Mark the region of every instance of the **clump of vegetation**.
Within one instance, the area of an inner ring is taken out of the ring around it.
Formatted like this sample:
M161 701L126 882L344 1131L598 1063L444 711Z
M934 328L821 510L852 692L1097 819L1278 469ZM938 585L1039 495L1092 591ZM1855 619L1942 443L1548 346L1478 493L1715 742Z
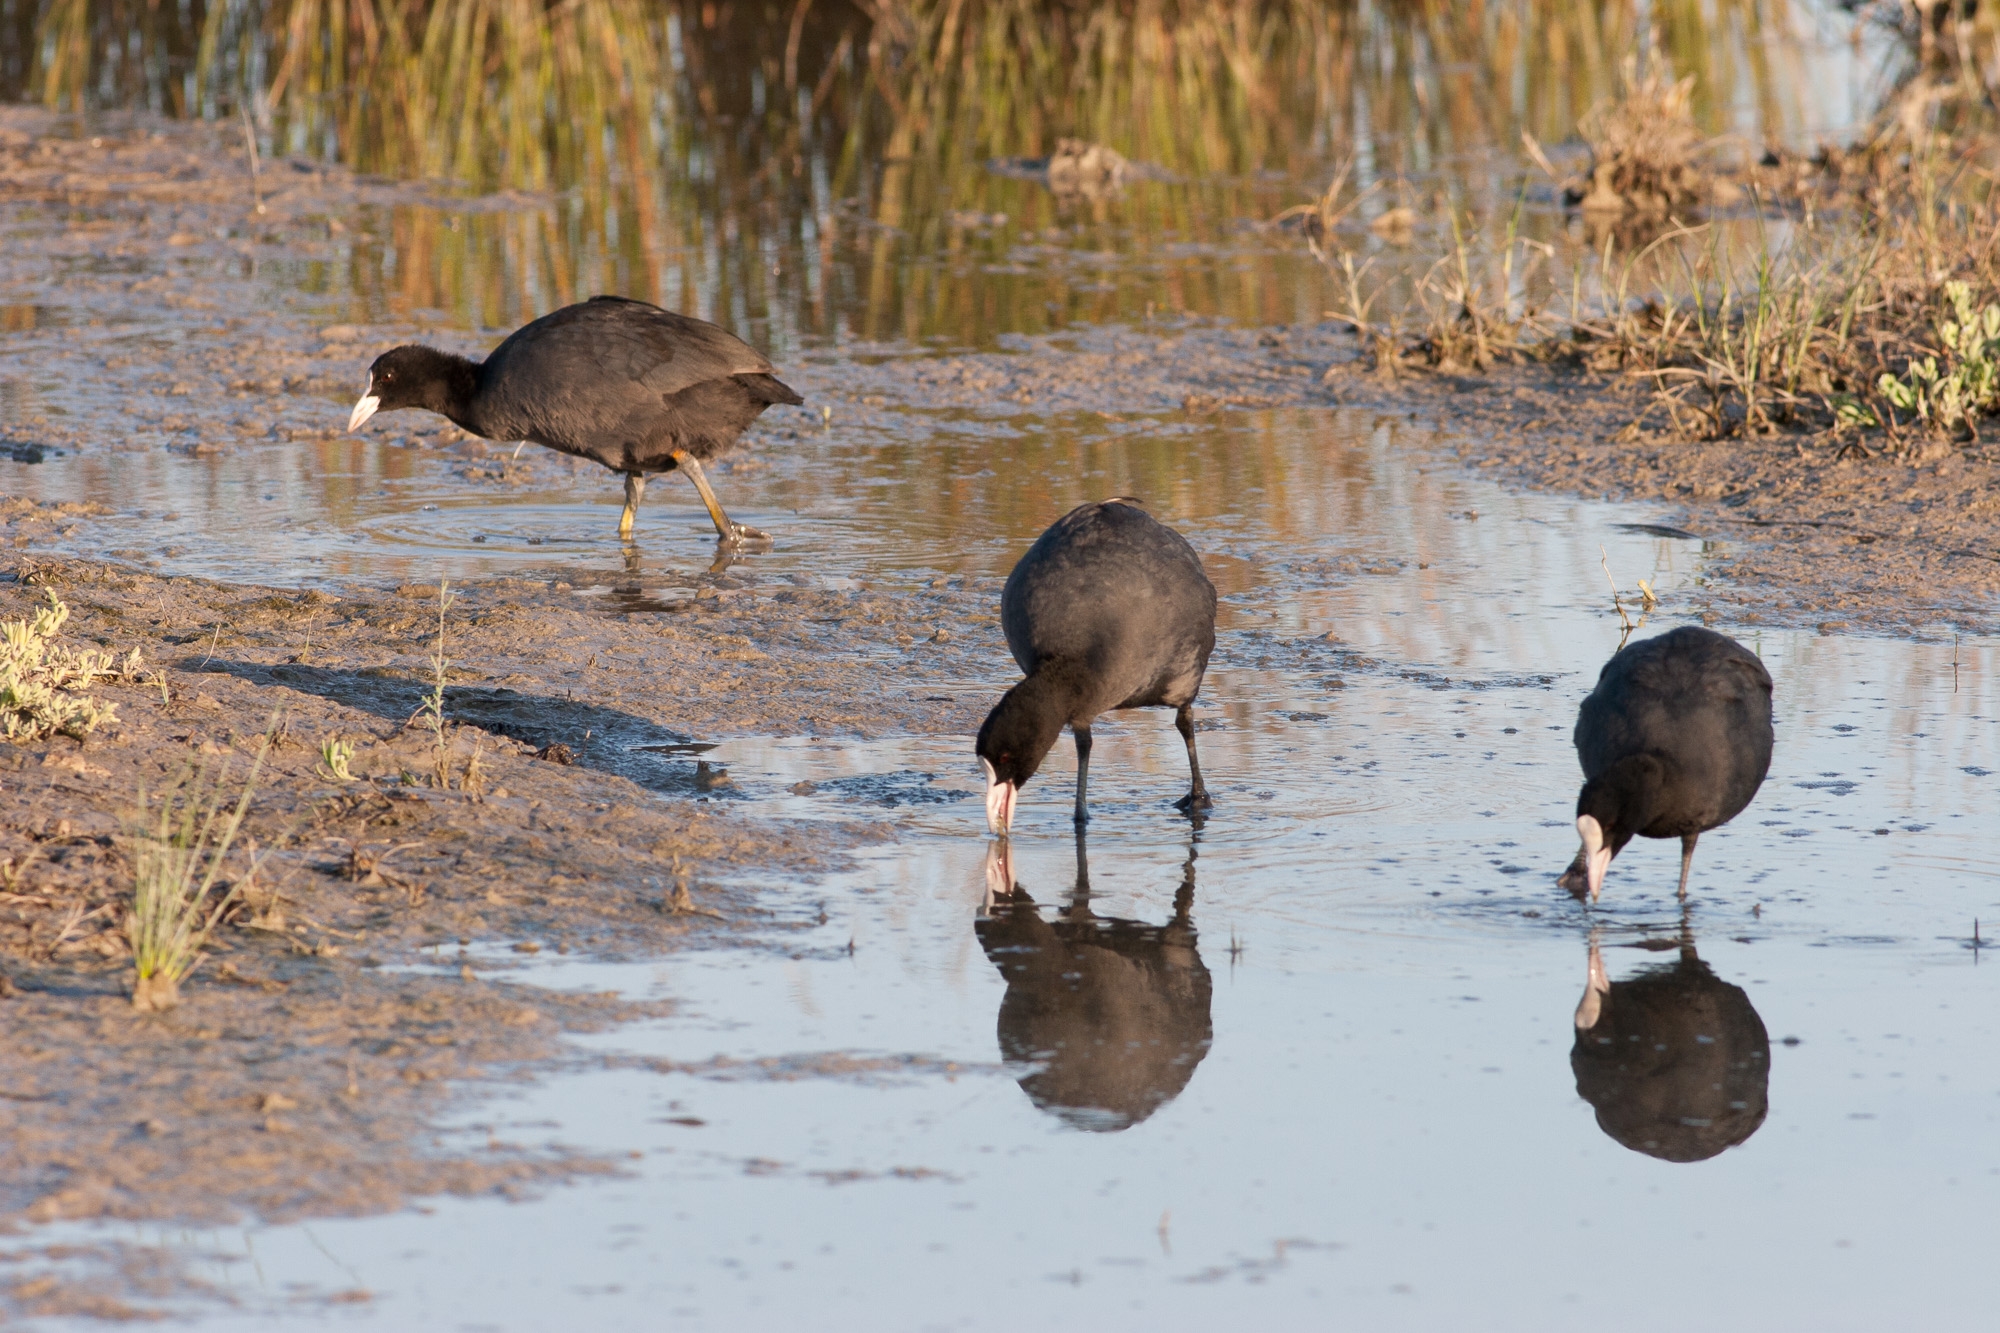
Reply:
M1507 361L1540 361L1618 375L1651 388L1632 425L1704 440L1790 434L1827 439L1839 454L1930 456L1978 441L1982 420L2000 411L2000 195L1994 187L2000 139L1973 132L1947 138L1909 120L1906 100L1894 103L1878 128L1852 149L1826 149L1808 158L1776 151L1740 175L1748 208L1733 215L1660 217L1634 232L1628 210L1587 249L1565 251L1516 235L1519 206L1503 228L1452 215L1451 247L1415 282L1363 290L1367 265L1343 248L1319 252L1348 293L1343 317L1372 342L1378 371L1390 375L1403 365L1464 372ZM1621 158L1637 174L1612 181L1618 191L1651 191L1653 201L1690 198L1658 155ZM1655 78L1615 118L1639 136L1649 116L1664 118L1685 99ZM1653 133L1657 143L1688 145L1685 132L1667 127ZM1333 214L1327 202L1295 213Z
M32 620L0 622L0 725L8 741L36 741L60 733L80 739L104 723L115 720L116 705L91 698L89 690L101 680L129 680L139 671L141 656L136 649L120 660L114 653L95 649L72 650L57 642L71 612L51 589L48 605L38 610Z
M430 664L432 680L410 722L431 731L433 753L430 780L433 785L448 790L454 786L453 734L445 713L445 693L451 661L446 655L447 612L457 598L449 590L448 581L441 581L438 588L438 620L436 641ZM476 797L482 794L484 779L481 763L483 738L476 737L474 749L463 778L457 780L459 789ZM413 775L405 775L405 782L421 781Z
M339 737L329 737L320 744L320 768L325 775L340 782L350 782L356 780L348 767L354 755L353 747Z
M1944 362L1931 354L1910 362L1903 376L1884 373L1877 382L1880 393L1890 404L1940 431L1976 430L1977 416L1993 410L2000 395L2000 304L1989 304L1975 311L1970 285L1960 280L1944 284L1943 295L1950 314L1936 325Z
M436 645L432 659L433 681L431 690L424 695L418 714L433 735L433 778L438 786L449 789L451 782L450 746L444 710L444 699L449 660L445 655L446 614L454 598L449 592L448 581L441 580L438 589L438 624Z
M134 1007L142 1011L166 1010L179 1003L179 987L199 962L210 934L236 899L240 881L217 893L225 862L245 818L269 743L261 745L233 805L227 801L228 760L211 776L204 765L184 769L153 806L142 787L130 842L135 891L125 925L137 973L132 996Z
M1590 164L1582 180L1569 184L1566 199L1593 214L1666 218L1709 203L1721 194L1720 202L1731 202L1741 191L1714 176L1701 162L1706 144L1691 112L1695 81L1692 75L1677 79L1655 59L1641 76L1636 56L1624 62L1622 96L1597 106L1584 116L1578 128L1591 149Z

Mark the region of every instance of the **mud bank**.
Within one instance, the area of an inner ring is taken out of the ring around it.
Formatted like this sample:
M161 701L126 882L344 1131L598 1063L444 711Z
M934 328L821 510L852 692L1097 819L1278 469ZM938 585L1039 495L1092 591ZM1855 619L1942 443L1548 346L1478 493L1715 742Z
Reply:
M53 591L72 609L67 636L141 651L146 679L97 690L119 716L86 739L0 746L0 1088L6 1148L0 1219L226 1219L383 1211L421 1194L508 1192L618 1167L615 1160L503 1144L438 1146L427 1129L456 1090L589 1061L561 1039L657 1010L613 997L513 986L497 957L582 949L603 957L656 956L693 940L783 947L792 927L757 890L839 865L866 827L775 823L736 811L728 777L696 758L709 726L902 728L925 673L957 677L964 667L907 652L909 692L866 691L842 674L885 669L834 661L760 623L756 652L737 646L760 598L704 596L635 637L636 621L564 604L565 593L469 587L447 613L450 788L436 785L437 739L411 720L425 635L435 645L435 590L343 597L227 587L82 563L16 561L0 572L0 618L21 618ZM259 860L232 859L239 900L176 1011L134 1013L123 921L131 874L124 840L143 788L156 792L191 764L240 779L270 736L246 831ZM319 742L338 736L353 748L349 782L327 772ZM72 1309L61 1289L36 1287L20 1309Z

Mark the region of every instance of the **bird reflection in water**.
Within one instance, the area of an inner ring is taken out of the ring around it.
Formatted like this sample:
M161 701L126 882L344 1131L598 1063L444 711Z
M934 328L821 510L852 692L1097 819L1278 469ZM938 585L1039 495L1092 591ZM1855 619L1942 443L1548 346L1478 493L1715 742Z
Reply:
M1595 931L1590 941L1587 988L1575 1014L1576 1037L1570 1059L1579 1095L1594 1107L1599 1128L1623 1146L1669 1162L1701 1162L1747 1140L1765 1121L1771 1051L1765 1027L1743 988L1720 980L1698 956L1684 922L1676 963L1648 967L1629 980L1609 981Z
M1212 1043L1212 980L1198 953L1196 929L1191 917L1195 885L1195 848L1191 843L1170 921L1161 926L1092 913L1085 839L1078 831L1076 885L1067 908L1050 918L1015 881L1006 842L988 849L986 899L975 925L981 946L1007 982L997 1021L998 1044L1007 1062L1032 1066L1018 1081L1035 1105L1078 1129L1112 1133L1140 1123L1181 1093Z

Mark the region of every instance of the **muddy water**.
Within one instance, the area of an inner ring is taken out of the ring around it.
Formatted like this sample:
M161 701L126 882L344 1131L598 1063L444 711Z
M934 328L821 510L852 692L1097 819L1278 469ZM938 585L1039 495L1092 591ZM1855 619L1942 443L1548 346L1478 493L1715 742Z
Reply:
M740 1327L1291 1326L1342 1315L1367 1327L1885 1327L1912 1315L1969 1327L1984 1307L1984 1224L2000 1201L1993 978L1973 924L2000 920L2000 863L1988 831L2000 784L2000 645L1736 631L1762 653L1776 679L1780 743L1770 780L1745 816L1702 841L1686 911L1674 902L1675 847L1642 841L1619 858L1598 908L1582 909L1552 883L1573 848L1573 708L1621 632L1604 580L1649 581L1663 601L1641 635L1699 616L1710 545L1653 530L1645 511L1506 493L1448 465L1440 442L1399 420L1355 412L1244 413L1182 439L1188 476L1256 456L1259 475L1154 500L1207 553L1226 600L1199 736L1218 808L1198 830L1169 809L1185 770L1166 716L1140 713L1099 727L1086 863L1071 832L1064 751L1027 790L1004 904L964 736L848 742L717 737L739 792L769 813L893 824L898 838L842 878L771 888L774 906L823 923L772 952L733 949L623 967L570 958L516 968L523 980L677 999L680 1017L587 1040L613 1065L469 1104L445 1136L631 1151L629 1176L520 1204L450 1201L391 1218L195 1235L89 1229L84 1236L167 1246L258 1327L336 1317L382 1327ZM1003 568L1028 516L973 503L956 524L871 543L898 511L897 442L850 450L839 516L807 504L769 568L859 579ZM1052 512L1145 474L1147 443L1104 441L1081 476L1031 433L994 434L978 457ZM1574 1019L1593 942L1645 1041L1670 1051L1626 1066L1577 1053ZM779 466L738 480L758 518L812 479ZM1255 494L1283 483L1282 520Z

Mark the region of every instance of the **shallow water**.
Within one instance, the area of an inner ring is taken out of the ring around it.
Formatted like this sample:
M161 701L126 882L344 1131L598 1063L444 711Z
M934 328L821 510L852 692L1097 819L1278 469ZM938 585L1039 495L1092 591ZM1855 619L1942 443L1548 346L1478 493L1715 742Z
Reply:
M625 1180L563 1188L532 1204L437 1200L422 1214L221 1233L73 1229L169 1246L263 1327L298 1320L460 1327L869 1327L1291 1324L1344 1314L1369 1327L1884 1327L1915 1315L1967 1327L1985 1307L1984 1221L2000 1201L1992 965L1973 947L1975 918L2000 921L2000 862L1987 833L2000 781L1999 644L1845 638L1726 625L1762 653L1775 676L1780 738L1772 774L1749 812L1701 842L1686 914L1674 900L1675 846L1641 840L1614 864L1601 905L1583 910L1552 883L1573 849L1573 709L1620 635L1599 564L1662 593L1649 635L1698 609L1710 545L1631 530L1657 516L1613 506L1513 494L1440 464L1429 436L1367 413L1256 413L1188 437L1192 472L1256 439L1288 489L1282 524L1247 505L1158 503L1214 561L1226 613L1198 736L1218 808L1198 831L1172 811L1185 766L1166 714L1134 714L1098 728L1087 909L1126 943L1037 970L1033 922L986 913L988 848L967 737L848 743L727 737L715 752L754 811L894 823L898 839L829 882L773 889L772 907L807 928L767 951L722 950L627 966L562 958L515 967L520 979L676 998L681 1016L583 1040L627 1064L474 1100L448 1135L637 1152ZM1740 1069L1729 1090L1751 1128L1709 1129L1717 1103L1664 1073L1597 1118L1570 1060L1591 940L1616 984L1673 964L1684 941L1718 981L1689 983ZM1008 1064L1062 1018L1045 987L1076 967L1153 1054L1109 1070ZM1066 745L1025 793L1013 877L1053 923L1077 882ZM860 530L898 499L872 484L840 520L799 520L773 564L882 578ZM912 563L998 571L1019 539L1012 517L973 509L953 532L908 534ZM1138 463L1113 451L1089 478L1031 467L1032 435L987 446L1050 510L1128 479ZM746 487L765 498L800 482L777 469ZM1021 965L1012 1008L999 962Z
M2000 860L1988 832L2000 787L2000 643L1830 637L1720 623L1761 652L1777 680L1778 758L1755 805L1701 845L1685 911L1669 843L1629 848L1587 911L1552 883L1573 850L1573 710L1621 633L1606 587L1648 580L1664 599L1641 635L1702 616L1708 566L1728 534L1659 535L1654 511L1508 493L1453 466L1449 442L1395 415L1348 409L1140 415L976 414L902 407L833 420L771 414L758 461L717 477L734 515L780 536L734 575L905 586L947 575L1002 575L1027 539L1074 502L1135 492L1203 549L1225 602L1199 742L1218 807L1197 831L1172 811L1185 760L1163 713L1099 726L1084 915L1065 745L1026 792L1011 875L1036 905L997 912L969 739L710 738L750 813L891 824L897 839L824 883L761 885L782 922L770 950L730 948L628 966L480 950L520 980L676 999L680 1016L578 1041L615 1065L499 1092L477 1088L442 1135L456 1144L551 1142L632 1155L626 1178L563 1188L528 1204L443 1199L392 1217L222 1231L58 1225L33 1236L161 1245L234 1304L190 1297L187 1313L261 1328L340 1321L390 1328L1148 1326L1582 1328L1974 1326L1988 1303L1984 1237L2000 1191L1992 979L1974 922L2000 920ZM1010 220L963 235L829 241L829 264L783 240L766 289L763 247L719 241L642 273L584 245L547 273L521 260L540 215L386 209L324 270L187 253L132 261L292 326L424 316L466 335L545 310L565 284L653 293L825 368L867 336L871 355L1007 345L1016 334L1181 313L1245 321L1314 319L1330 300L1326 274L1288 237L1247 228L1324 180L1140 185L1121 208L1064 216L1023 181L982 185L977 200ZM1 465L8 493L108 504L52 546L208 577L329 586L533 572L625 614L668 614L712 552L705 518L676 478L654 483L634 566L614 541L615 485L529 451L518 486L467 482L454 455L372 439L271 443L263 406L85 393L50 367L79 345L146 360L230 349L252 335L211 315L131 316L116 293L66 297L60 273L10 309L0 380L8 424L48 411L106 445ZM1717 1019L1684 1067L1643 1084L1572 1066L1576 1009L1594 939L1614 984L1640 979ZM1128 1061L1009 1063L1048 1042L1066 979L1093 988L1140 1052ZM384 261L462 223L467 239L431 271ZM988 694L1012 669L998 661L963 690ZM322 393L305 405L337 426L347 406ZM215 436L231 442L214 457L167 451ZM1071 957L1035 951L1062 923ZM1563 225L1539 202L1529 232Z

